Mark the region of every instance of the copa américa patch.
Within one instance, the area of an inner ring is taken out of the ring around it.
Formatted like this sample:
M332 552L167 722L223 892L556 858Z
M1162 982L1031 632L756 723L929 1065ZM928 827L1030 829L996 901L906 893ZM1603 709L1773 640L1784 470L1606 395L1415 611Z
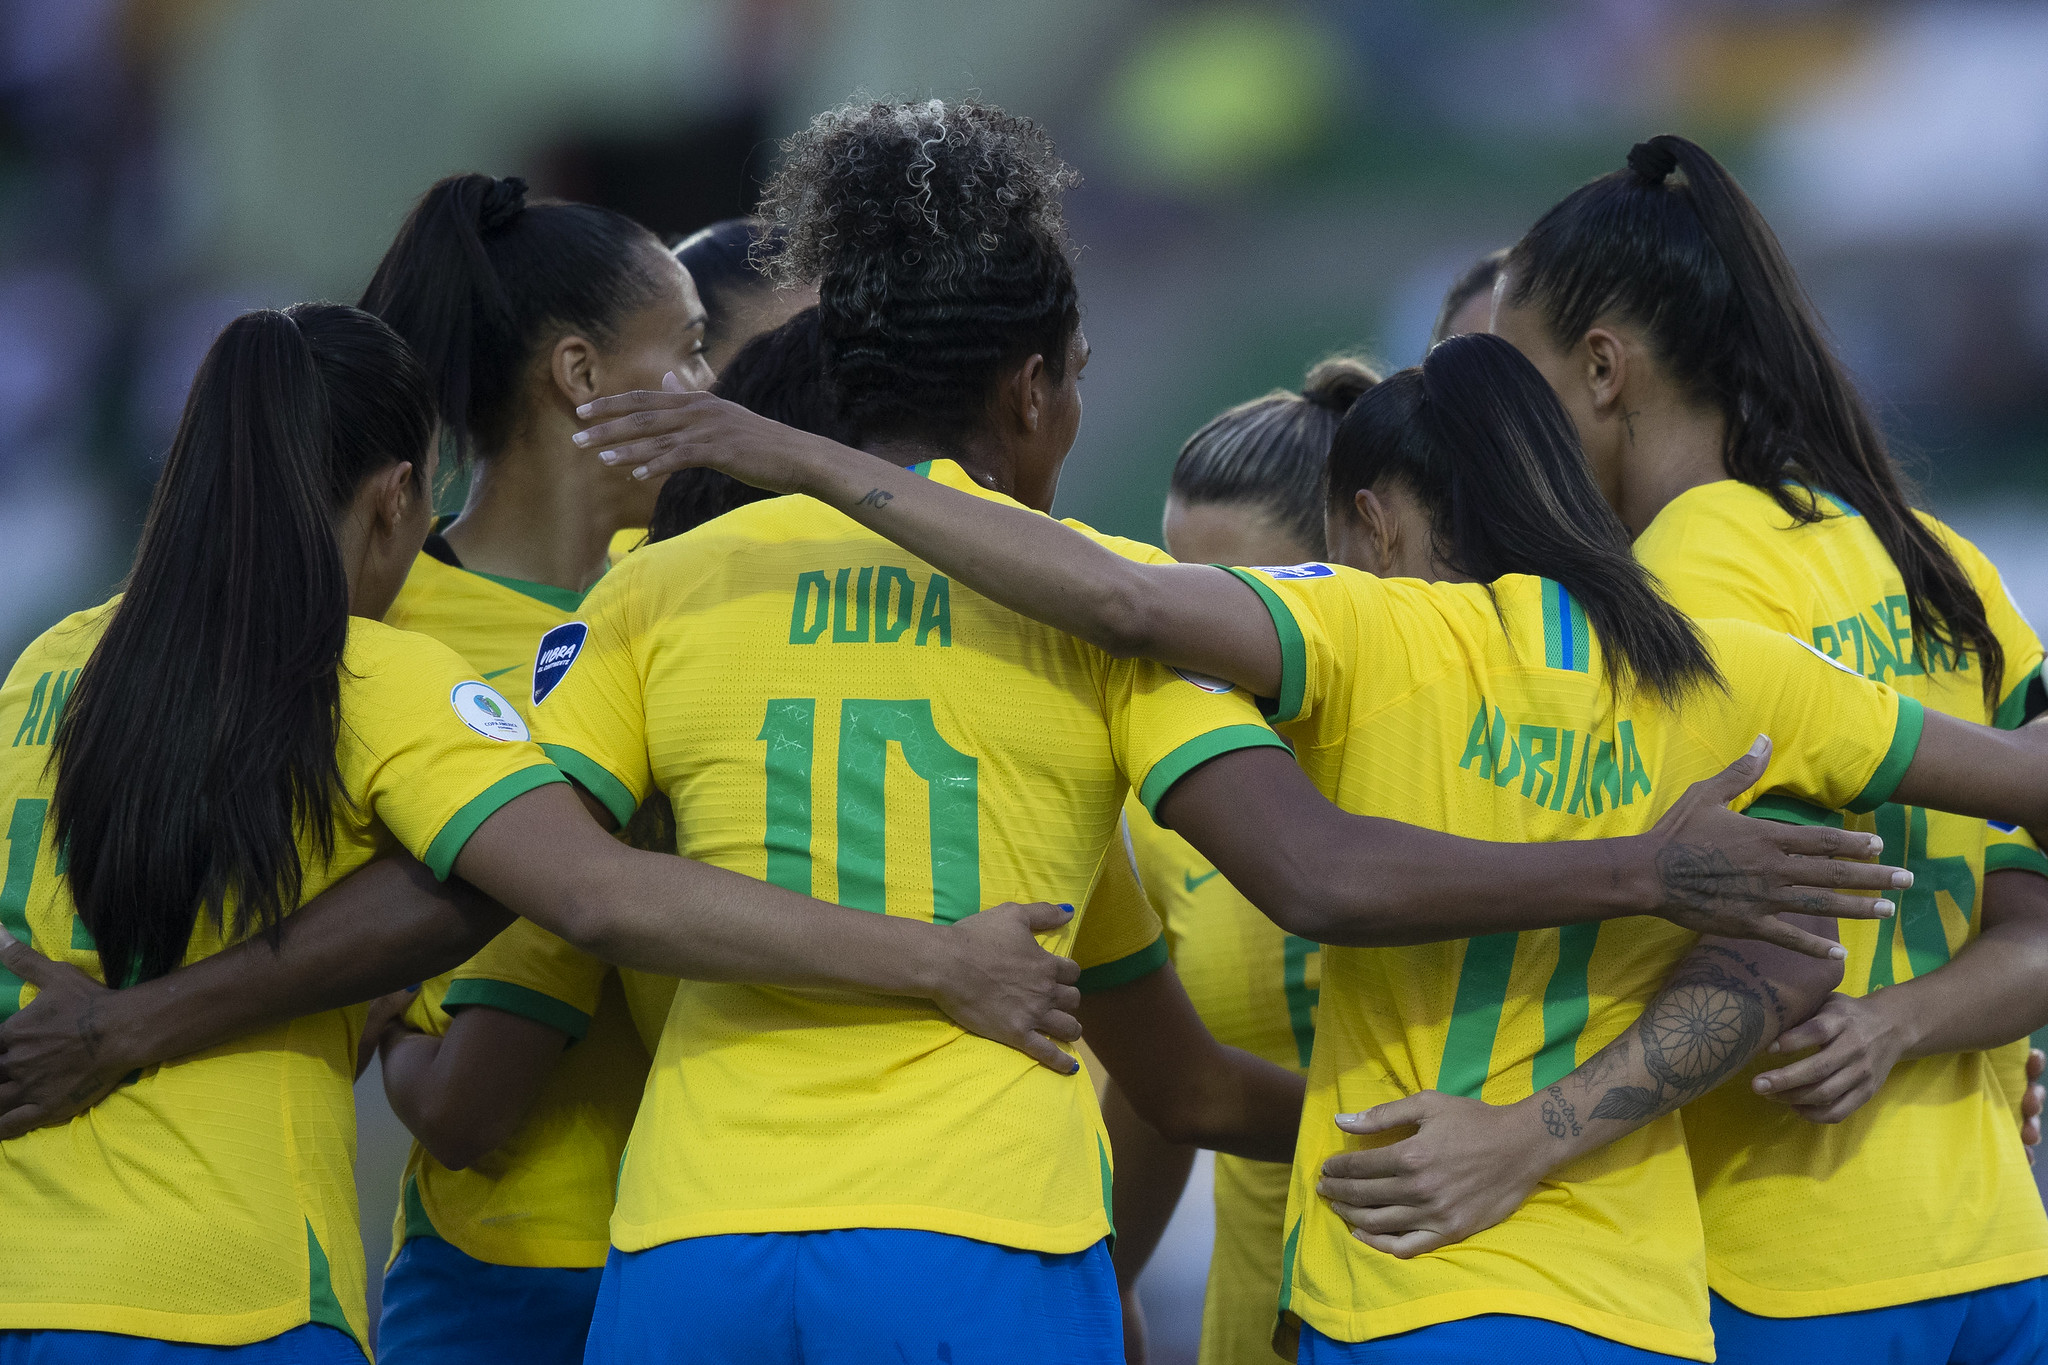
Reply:
M1288 566L1250 566L1254 571L1266 574L1277 579L1288 579L1292 580L1320 578L1333 576L1334 571L1329 564L1317 562L1311 562Z
M466 681L456 685L451 691L451 702L459 718L473 730L491 739L503 741L524 741L530 739L530 732L523 719L507 699L482 681Z
M1218 694L1227 693L1233 691L1233 685L1226 680L1180 668L1175 668L1171 670L1183 680L1206 692Z
M573 621L553 628L544 635L538 645L532 676L532 701L537 707L565 677L579 655L588 635L588 625L580 621Z

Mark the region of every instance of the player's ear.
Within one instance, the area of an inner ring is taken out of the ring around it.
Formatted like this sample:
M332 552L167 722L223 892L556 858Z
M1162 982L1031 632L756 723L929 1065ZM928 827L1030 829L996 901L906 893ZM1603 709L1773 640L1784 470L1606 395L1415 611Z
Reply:
M574 409L605 395L602 385L598 349L586 338L571 333L556 342L549 355L550 376L558 394Z
M1629 375L1629 348L1618 333L1608 328L1597 326L1588 330L1582 344L1585 383L1595 411L1606 417L1620 403Z
M1052 380L1042 355L1033 353L999 385L999 404L1009 409L1004 415L1026 434L1036 434L1043 422L1052 396Z
M1383 577L1392 576L1400 548L1400 524L1387 503L1370 488L1361 488L1354 493L1354 506L1363 527L1373 573Z

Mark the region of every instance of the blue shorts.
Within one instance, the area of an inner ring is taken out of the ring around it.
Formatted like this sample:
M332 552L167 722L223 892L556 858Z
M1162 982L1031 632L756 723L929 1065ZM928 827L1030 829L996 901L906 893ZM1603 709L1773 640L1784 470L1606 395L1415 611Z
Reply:
M1120 1299L1106 1243L1064 1255L1023 1251L950 1235L902 1229L848 1229L812 1232L691 1237L633 1253L611 1252L585 1358L587 1365L1003 1365L1123 1365Z
M327 1325L310 1323L278 1336L242 1346L204 1345L89 1331L48 1330L0 1331L0 1365L198 1365L232 1361L234 1365L366 1365L363 1351L349 1335Z
M1966 1293L1860 1312L1797 1318L1773 1318L1748 1313L1716 1294L1712 1297L1712 1320L1720 1365L1756 1365L1763 1362L1796 1361L1802 1365L2030 1365L2048 1359L2048 1279L2036 1278Z
M406 1241L385 1278L376 1357L382 1365L495 1365L511 1360L535 1365L576 1365L582 1358L603 1271L599 1269L509 1267L479 1261L438 1237L420 1236Z
M1631 1347L1591 1333L1543 1319L1503 1314L1492 1314L1438 1324L1360 1343L1336 1341L1304 1323L1297 1358L1298 1365L1497 1365L1518 1360L1539 1361L1544 1365L1646 1365L1650 1362L1674 1362L1683 1358Z

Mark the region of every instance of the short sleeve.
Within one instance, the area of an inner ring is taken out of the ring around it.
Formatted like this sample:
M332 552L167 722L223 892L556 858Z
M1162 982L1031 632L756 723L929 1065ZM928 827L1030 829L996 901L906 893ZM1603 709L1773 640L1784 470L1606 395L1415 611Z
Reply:
M1992 722L2000 729L2014 729L2048 706L2048 697L2041 684L2043 645L2035 630L2013 600L1997 568L1976 546L1939 523L1927 518L1944 538L1976 588L1984 607L1987 621L2004 650L2004 672L1997 692L2001 700Z
M563 780L561 774L530 739L528 728L509 701L478 679L453 651L431 639L365 623L353 629L342 683L343 779L354 801L441 879L447 878L464 844L482 823L511 800L540 786ZM359 647L356 634L368 631L372 639Z
M1341 728L1342 718L1331 714L1331 708L1349 694L1342 684L1342 662L1356 657L1358 642L1354 575L1328 565L1311 563L1289 567L1228 568L1257 595L1271 617L1280 645L1282 668L1278 693L1274 698L1262 699L1275 725L1313 720L1321 728L1332 722Z
M628 563L606 575L586 600L583 620L548 632L536 653L534 731L546 756L607 808L622 827L628 823L652 785L645 730L645 704L630 615L635 564Z
M1869 681L1796 638L1742 622L1718 621L1711 628L1736 715L1745 731L1753 727L1770 736L1774 747L1760 790L1808 803L1822 810L1872 811L1889 800L1917 751L1924 715L1921 704L1883 684Z
M1179 780L1204 763L1232 751L1260 747L1286 748L1247 695L1219 680L1139 660L1111 660L1104 674L1104 713L1116 762L1148 811L1152 811Z
M489 1006L554 1028L576 1041L584 1036L597 1009L608 966L530 921L517 919L478 954L453 972L442 1006L450 1015L470 1006Z
M1163 925L1141 887L1134 868L1126 835L1121 826L1105 852L1103 868L1082 916L1071 953L1082 970L1078 988L1085 994L1126 984L1157 970L1169 960Z
M2025 871L2048 877L2048 856L2044 856L2034 839L2023 829L1998 822L1987 822L1984 867L1986 875L1998 871Z

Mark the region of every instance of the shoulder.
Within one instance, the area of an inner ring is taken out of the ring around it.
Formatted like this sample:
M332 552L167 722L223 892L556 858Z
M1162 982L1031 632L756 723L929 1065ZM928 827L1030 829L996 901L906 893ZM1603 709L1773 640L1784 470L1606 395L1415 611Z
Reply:
M106 630L121 599L118 595L101 604L69 614L36 637L18 657L8 675L10 683L17 677L35 675L43 671L81 667L89 657Z

